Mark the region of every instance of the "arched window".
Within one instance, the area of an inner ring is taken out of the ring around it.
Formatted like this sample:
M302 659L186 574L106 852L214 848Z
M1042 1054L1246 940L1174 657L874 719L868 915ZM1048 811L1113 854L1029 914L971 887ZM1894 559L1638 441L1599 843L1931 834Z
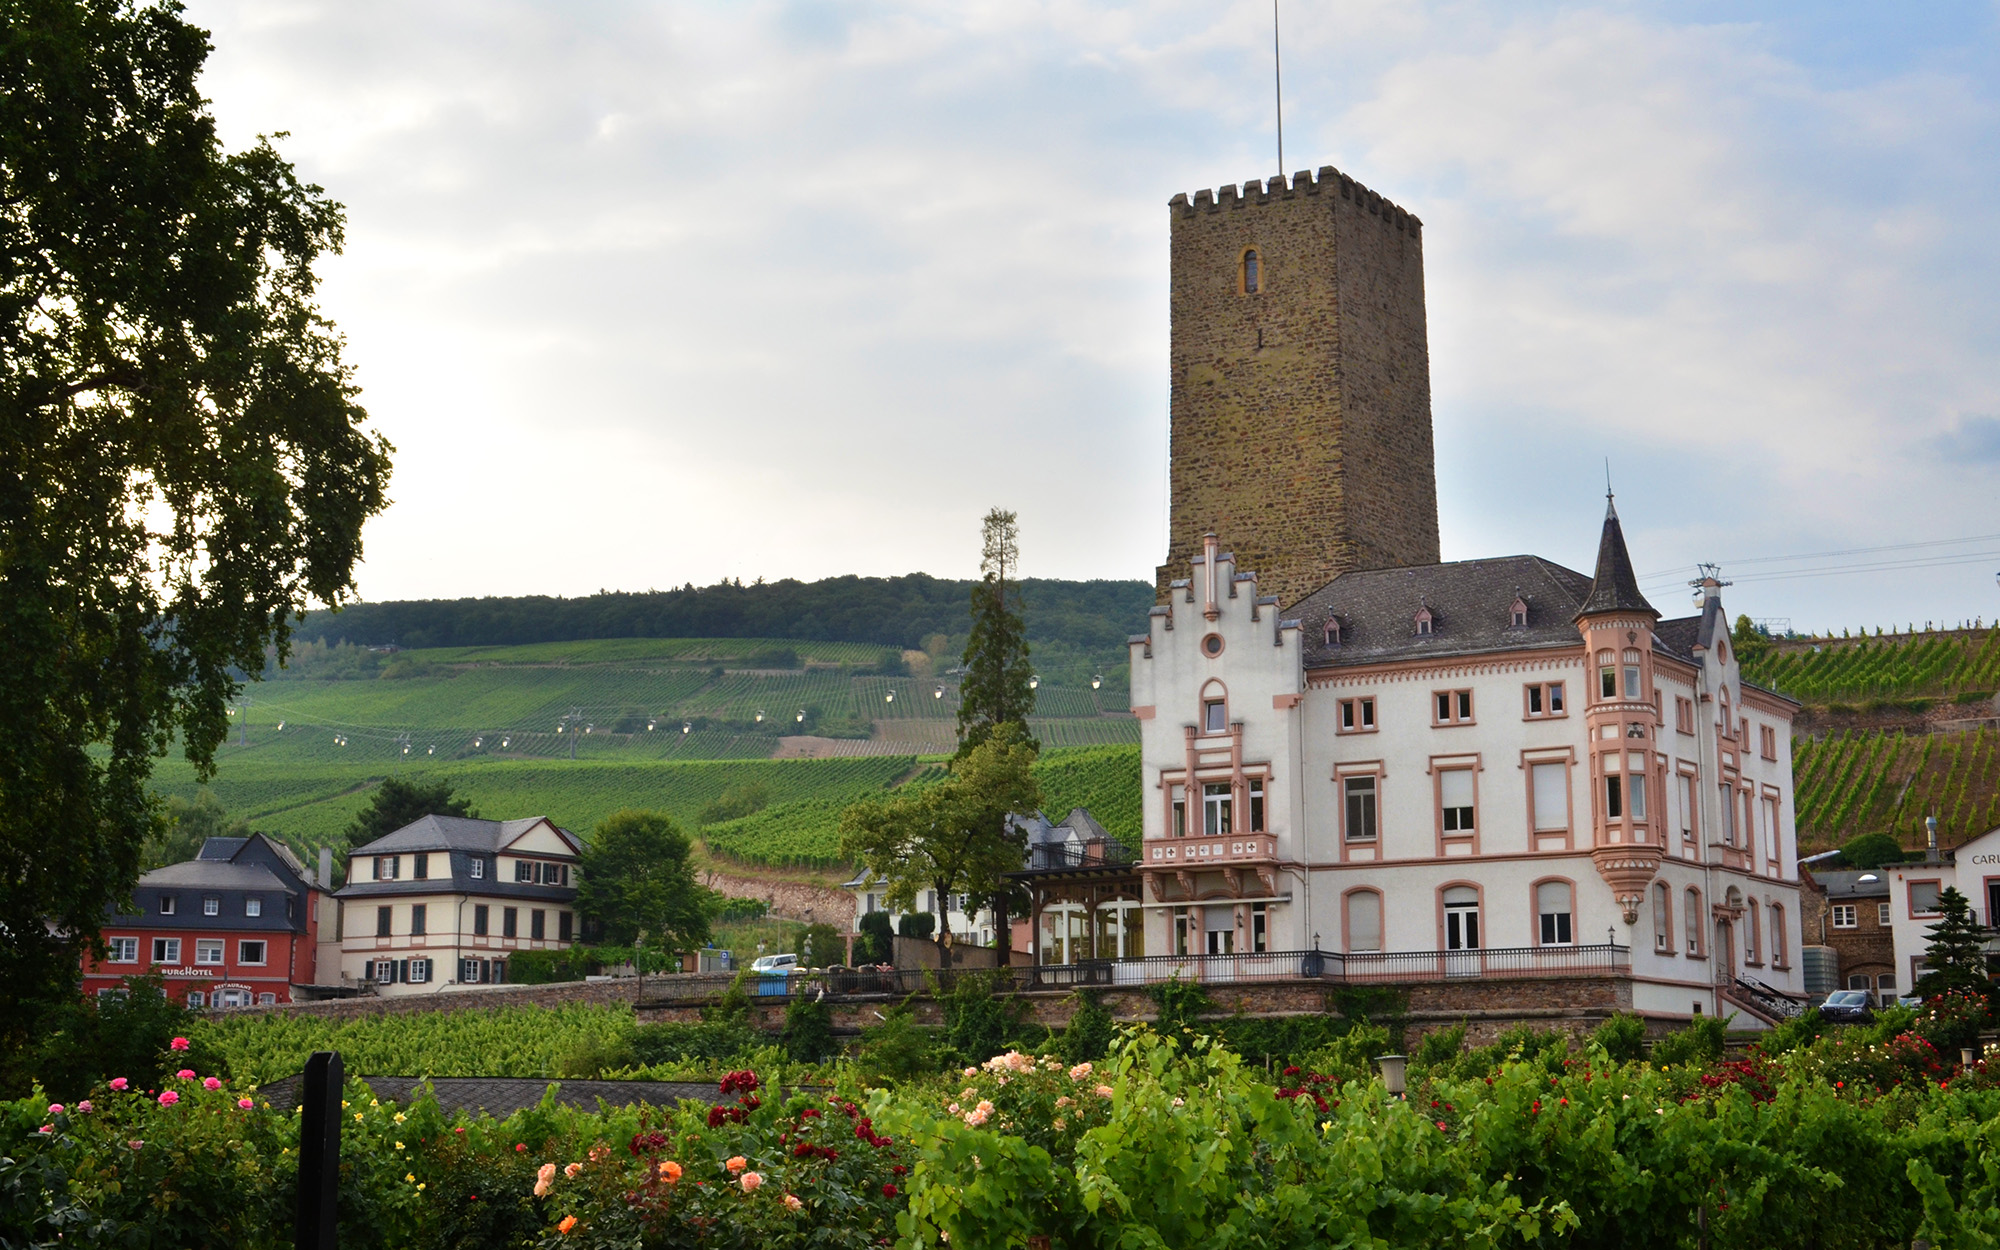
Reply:
M1535 906L1538 919L1537 945L1569 945L1573 943L1573 885L1565 880L1547 880L1535 885Z
M1770 907L1770 943L1773 965L1780 968L1788 966L1788 944L1785 923L1785 912L1782 904L1772 903Z
M1205 735L1227 733L1228 715L1226 690L1219 682L1211 681L1204 686L1201 697L1201 732Z
M1445 946L1447 950L1472 950L1481 948L1480 902L1478 888L1468 885L1447 887L1442 893L1445 928Z
M1685 908L1684 923L1686 950L1689 955L1698 956L1702 954L1702 899L1700 891L1690 887L1685 894Z
M1243 294L1258 294L1261 287L1261 264L1258 252L1254 249L1249 249L1243 253L1241 278Z
M1664 954L1670 954L1673 950L1671 927L1671 889L1665 882L1655 882L1652 891L1652 904L1655 951Z
M1374 889L1355 889L1344 896L1345 918L1345 949L1350 952L1376 952L1383 949L1383 916L1382 895Z
M1753 901L1748 906L1745 913L1747 922L1744 937L1745 964L1760 964L1762 960L1762 943L1760 910Z

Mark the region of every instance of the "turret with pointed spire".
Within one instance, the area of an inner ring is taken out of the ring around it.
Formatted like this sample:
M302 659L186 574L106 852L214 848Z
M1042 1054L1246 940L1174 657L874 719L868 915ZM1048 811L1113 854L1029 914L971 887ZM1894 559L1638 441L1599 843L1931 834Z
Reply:
M1628 925L1636 923L1647 885L1657 873L1664 848L1665 806L1665 763L1657 743L1662 721L1653 683L1654 629L1661 615L1640 592L1610 490L1592 589L1574 618L1585 644L1590 680L1585 715L1591 747L1593 859L1601 876L1612 888Z

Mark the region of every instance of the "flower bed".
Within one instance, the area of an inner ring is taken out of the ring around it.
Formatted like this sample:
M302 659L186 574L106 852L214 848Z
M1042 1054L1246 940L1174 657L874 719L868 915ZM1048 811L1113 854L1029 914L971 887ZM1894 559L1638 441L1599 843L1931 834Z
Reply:
M1949 1064L1915 1033L1837 1034L1787 1053L1658 1068L1545 1045L1523 1049L1480 1072L1455 1063L1416 1072L1405 1099L1353 1071L1266 1070L1201 1037L1170 1041L1144 1030L1124 1034L1107 1060L1076 1064L1012 1051L940 1078L884 1089L779 1097L752 1071L729 1073L712 1108L573 1110L551 1100L506 1119L446 1117L432 1101L382 1105L354 1082L342 1110L342 1246L726 1247L1025 1246L1036 1235L1060 1245L1683 1246L1701 1226L1716 1246L1896 1246L1922 1235L1944 1245L1991 1246L2000 1235L2000 1091L1984 1067ZM270 1109L252 1088L172 1063L157 1088L116 1080L69 1106L28 1099L0 1107L0 1242L150 1246L287 1246L300 1117Z

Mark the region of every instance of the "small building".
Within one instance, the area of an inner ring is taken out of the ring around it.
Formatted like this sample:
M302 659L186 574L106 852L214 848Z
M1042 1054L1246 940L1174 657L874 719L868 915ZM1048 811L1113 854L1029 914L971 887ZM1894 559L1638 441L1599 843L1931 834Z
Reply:
M169 996L193 1008L232 1008L292 1002L295 989L315 981L318 933L318 892L300 861L287 846L260 833L241 838L207 838L196 858L142 874L133 892L132 909L108 914L102 933L109 952L102 962L86 957L83 967L83 991L100 995L118 992L125 977L153 973L165 979Z
M1926 953L1930 942L1929 929L1940 919L1939 900L1944 889L1954 888L1968 899L1973 919L1991 929L2000 914L2000 826L1947 850L1938 849L1934 824L1924 860L1887 865L1878 871L1887 876L1889 922L1893 932L1896 970L1910 987L1927 969ZM1988 942L1989 976L2000 976L2000 937Z
M1800 892L1805 943L1831 948L1836 956L1838 985L1846 989L1867 991L1877 1003L1892 1002L1909 982L1900 979L1891 914L1891 868L1846 871L1811 871L1810 876L1820 889Z
M380 994L396 996L507 981L507 960L516 951L568 948L576 938L575 906L581 841L543 816L501 821L430 815L350 852L347 884L338 892L339 920L330 945L345 982L372 982Z
M935 917L942 913L954 940L980 946L992 946L994 938L994 917L990 906L979 905L970 894L945 894L941 908L939 893L933 889L918 891L913 910L904 912L890 909L887 902L888 885L876 878L871 870L865 868L842 886L854 896L855 905L849 928L850 933L861 933L861 918L872 911L888 911L894 930L905 915L929 914Z
M1029 894L1029 948L1033 965L1077 969L1071 980L1140 981L1146 949L1143 896L1136 852L1111 835L1086 809L1076 808L1059 825L1038 812L1032 821L1019 821L1026 832L1027 852L1023 869L1008 876ZM1037 976L1058 983L1064 974L1043 972Z

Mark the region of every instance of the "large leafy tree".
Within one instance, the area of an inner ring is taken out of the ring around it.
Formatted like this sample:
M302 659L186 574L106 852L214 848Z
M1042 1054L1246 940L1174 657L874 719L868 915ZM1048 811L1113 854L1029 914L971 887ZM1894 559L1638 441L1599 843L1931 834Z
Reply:
M963 658L965 667L958 720L961 757L987 739L1000 725L1012 723L1025 727L1035 701L1018 577L1018 528L1016 514L994 508L983 518L981 580L970 592L971 627Z
M942 901L961 892L986 900L1004 894L1004 874L1023 867L1025 844L1009 814L1037 810L1042 799L1032 768L1037 751L1017 722L1007 722L953 763L950 775L941 782L883 800L865 800L844 810L841 823L842 853L863 865L887 886L887 903L895 910L912 911L919 891L933 889L939 898L937 938L941 958L949 938L949 907Z
M0 1029L33 1028L32 1006L64 995L107 907L127 896L158 813L145 788L154 760L176 743L205 777L241 673L262 671L268 646L287 656L292 622L307 606L349 597L364 522L383 508L390 447L368 431L338 333L315 309L314 260L342 245L343 209L300 178L268 142L226 153L196 82L210 45L174 4L124 0L0 0L0 653L0 969Z
M343 833L344 846L337 849L343 852L366 845L430 815L478 819L478 814L467 799L458 796L448 782L440 781L427 784L390 776L380 784Z
M619 945L646 945L669 951L699 946L709 940L710 922L719 900L696 880L690 861L690 841L665 814L626 808L601 820L581 856L577 908L605 941Z

